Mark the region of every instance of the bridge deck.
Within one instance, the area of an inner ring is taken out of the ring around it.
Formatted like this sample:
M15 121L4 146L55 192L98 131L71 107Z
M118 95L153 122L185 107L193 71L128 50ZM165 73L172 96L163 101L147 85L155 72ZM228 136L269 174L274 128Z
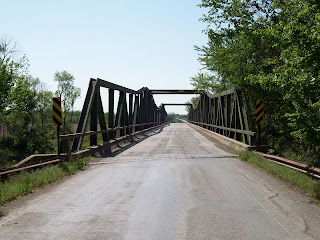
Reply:
M237 159L233 155L218 148L193 129L184 124L173 124L154 135L113 157L99 159L87 169L59 183L10 204L4 210L9 213L0 219L0 239L306 239L320 239L320 208L312 203L309 198L293 190L285 184Z

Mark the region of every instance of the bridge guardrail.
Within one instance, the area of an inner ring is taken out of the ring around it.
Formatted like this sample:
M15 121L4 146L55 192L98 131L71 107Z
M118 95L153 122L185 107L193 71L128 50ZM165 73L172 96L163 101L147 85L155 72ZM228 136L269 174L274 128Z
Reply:
M37 158L37 161L25 162L23 165L4 169L0 169L0 180L3 181L7 179L8 175L21 173L19 172L24 171L28 171L47 166L47 165L56 164L71 157L83 156L87 156L99 151L100 153L104 148L110 149L114 145L121 143L123 141L132 140L135 136L145 134L148 132L153 131L166 126L167 122L163 122L160 124L156 125L153 123L137 124L137 126L128 126L111 129L107 131L116 131L125 128L135 127L144 125L151 125L151 127L138 131L129 134L103 143L95 146L91 146L85 149L81 150L77 152L71 152L62 154L59 156L57 155L47 154L31 155ZM80 135L76 133L77 134L72 134L62 135L64 140L67 139L71 140ZM89 132L83 133L86 135L90 135L97 134L101 133L101 131L94 132Z
M198 125L202 127L204 126L214 128L230 131L235 132L233 133L238 133L245 134L250 136L254 136L256 132L249 131L245 130L236 129L225 127L220 126L211 124L204 123L192 121L187 120L188 122Z
M152 128L153 127L159 126L164 124L166 122L159 122L161 123L155 122L151 122L149 123L138 124L132 125L119 127L106 129L97 131L92 131L81 133L66 134L60 136L62 142L63 141L67 141L67 151L66 153L69 157L72 153L71 144L70 144L72 140L81 136L82 137L106 133L117 132L121 130L125 130L130 129L127 135L126 133L125 136L129 136L129 137L135 134L136 132L135 128L136 129L137 127L150 126L143 130L148 130ZM117 141L117 138L113 139ZM108 141L104 142L107 143Z

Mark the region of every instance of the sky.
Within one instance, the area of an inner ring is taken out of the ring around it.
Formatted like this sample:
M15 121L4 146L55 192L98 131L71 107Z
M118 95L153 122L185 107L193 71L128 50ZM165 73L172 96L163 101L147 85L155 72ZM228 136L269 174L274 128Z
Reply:
M48 90L55 91L58 84L53 80L54 72L68 70L75 78L75 85L81 88L81 96L74 105L77 110L81 111L90 78L99 78L136 90L145 87L152 89L192 89L190 78L196 75L203 67L197 60L198 54L194 49L195 45L200 46L205 45L208 37L202 32L207 26L199 20L206 11L197 6L201 0L119 0L115 1L103 0L82 1L78 0L57 0L53 1L35 0L11 0L1 2L0 27L0 36L5 35L15 40L29 60L30 66L30 74L46 84ZM192 95L153 95L157 105L164 103L184 103L192 97ZM166 106L167 112L186 114L185 107ZM107 98L102 95L104 106Z

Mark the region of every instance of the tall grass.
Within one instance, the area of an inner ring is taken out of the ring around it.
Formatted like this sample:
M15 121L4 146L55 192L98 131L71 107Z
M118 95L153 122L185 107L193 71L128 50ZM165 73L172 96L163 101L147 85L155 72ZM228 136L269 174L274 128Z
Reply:
M247 162L252 165L269 173L287 182L300 188L306 193L311 196L320 199L320 181L313 179L305 174L289 168L284 166L282 166L268 160L262 156L256 153L249 151L242 151L239 155L242 160Z
M88 159L83 158L79 159L72 160L68 162L61 162L58 164L49 166L29 172L23 172L17 175L10 176L8 179L3 182L0 182L0 206L11 201L12 200L21 196L26 195L35 191L40 188L44 187L50 184L58 181L64 177L68 175L74 174L80 169L87 165Z

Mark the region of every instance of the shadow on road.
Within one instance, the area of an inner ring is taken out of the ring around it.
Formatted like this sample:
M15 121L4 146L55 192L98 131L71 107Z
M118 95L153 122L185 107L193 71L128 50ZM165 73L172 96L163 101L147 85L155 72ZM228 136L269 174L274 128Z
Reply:
M128 149L145 140L152 136L156 135L162 132L165 127L170 126L168 125L165 126L152 133L145 134L141 134L141 135L139 138L135 139L133 139L125 143L128 145L122 146L118 144L116 146L116 150L113 151L111 150L100 155L99 158L114 157Z

